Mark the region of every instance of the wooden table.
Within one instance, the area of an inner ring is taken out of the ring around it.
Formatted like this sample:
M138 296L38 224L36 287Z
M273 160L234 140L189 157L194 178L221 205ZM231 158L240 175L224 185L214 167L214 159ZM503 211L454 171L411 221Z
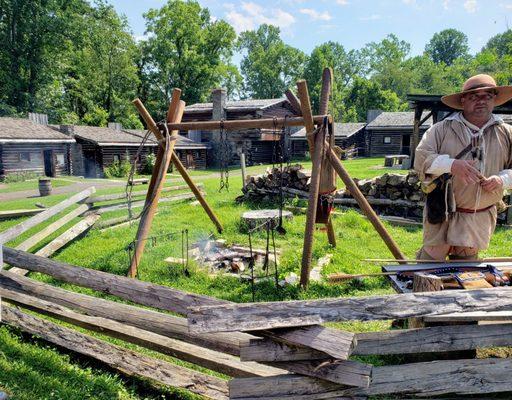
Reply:
M386 155L385 157L384 166L387 167L392 167L395 165L402 165L404 161L404 160L408 160L410 158L409 155Z

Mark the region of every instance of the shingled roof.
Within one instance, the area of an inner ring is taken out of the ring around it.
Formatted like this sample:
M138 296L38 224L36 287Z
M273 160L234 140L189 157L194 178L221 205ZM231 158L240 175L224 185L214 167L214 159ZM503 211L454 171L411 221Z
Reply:
M120 130L104 127L82 126L76 125L71 128L75 137L92 142L99 146L139 146L145 133L143 132L140 134L129 132L125 130ZM146 143L147 146L156 146L159 144L151 137Z
M351 136L359 131L365 127L366 123L334 123L334 131L335 137L340 138L347 138ZM300 139L305 138L305 134L306 132L304 127L302 129L291 135L291 140L295 139L296 140Z
M253 111L262 110L272 106L277 105L286 101L286 98L282 98L274 99L253 99L247 100L227 101L225 110L228 112L231 111ZM185 108L185 113L204 112L208 112L213 110L213 103L198 103L190 105Z
M202 143L198 143L182 135L179 135L175 144L175 149L180 150L203 149L209 148L207 144ZM122 129L131 134L136 135L142 139L146 133L145 131L129 129ZM152 141L156 140L151 133L150 137Z
M408 129L412 129L414 125L414 112L382 112L373 120L365 127L369 130L375 129L384 128ZM429 128L432 124L432 118L430 117L422 124L422 128ZM423 112L422 119L427 115L427 112Z
M74 142L74 139L45 125L39 124L27 119L4 117L0 117L0 143L32 143L36 142L43 143L70 143Z

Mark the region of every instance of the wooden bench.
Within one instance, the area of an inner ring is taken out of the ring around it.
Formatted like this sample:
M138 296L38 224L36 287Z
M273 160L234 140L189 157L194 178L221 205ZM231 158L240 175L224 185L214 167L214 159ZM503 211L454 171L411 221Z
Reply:
M395 165L402 165L404 161L409 159L409 155L387 155L385 156L384 165L386 167L392 167Z

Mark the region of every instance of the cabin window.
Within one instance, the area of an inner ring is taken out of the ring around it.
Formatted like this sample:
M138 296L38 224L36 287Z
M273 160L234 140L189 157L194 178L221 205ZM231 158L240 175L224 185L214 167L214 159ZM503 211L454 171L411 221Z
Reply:
M62 167L66 166L65 165L65 159L64 154L60 153L57 153L56 156L56 162L57 166Z
M384 136L383 141L384 144L390 144L391 142L391 137L389 136Z
M30 153L28 152L22 152L20 153L19 154L19 161L23 162L24 161L29 162L31 160Z
M119 163L120 161L120 155L116 154L113 155L113 160L115 163Z

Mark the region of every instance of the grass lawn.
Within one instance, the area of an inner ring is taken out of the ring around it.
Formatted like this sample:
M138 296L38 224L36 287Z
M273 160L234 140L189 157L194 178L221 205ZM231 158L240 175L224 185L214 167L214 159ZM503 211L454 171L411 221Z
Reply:
M204 183L208 201L225 227L225 231L221 236L214 234L214 227L200 206L192 206L189 201L178 203L163 203L160 207L152 228L152 235L159 236L155 243L147 246L139 270L139 279L237 302L251 302L251 285L229 276L212 277L198 266L192 266L192 277L185 277L181 265L171 266L162 261L168 256L181 257L181 230L188 229L191 243L210 235L226 239L228 243L248 245L248 236L241 231L240 218L243 212L252 209L249 204L238 204L233 200L239 195L242 182L240 172L234 169L230 175L230 191L218 193L219 182L212 171L194 171L195 181ZM188 398L180 392L153 392L141 383L123 379L107 370L72 355L65 355L5 327L0 329L0 385L13 394L13 399L80 399L119 399ZM391 255L369 222L356 211L350 210L335 216L333 220L339 246L335 250L329 246L325 232L318 231L315 236L313 263L327 253L333 254L333 261L324 270L325 274L341 271L349 273L379 272L380 266L362 261L366 258L389 258ZM137 227L135 225L102 232L94 228L82 239L70 245L55 255L56 259L77 265L121 275L126 275L129 263L126 247L134 238ZM369 278L336 286L314 283L305 292L294 286L276 289L271 282L257 284L256 300L263 301L383 294L395 293L385 278ZM276 236L276 245L282 252L279 269L281 279L291 271L299 274L305 219L305 215L296 215L291 222L285 222L286 236ZM412 258L421 243L422 231L418 228L393 227L386 224L391 234L406 255ZM383 158L347 160L344 164L353 177L364 178L376 176L388 171L380 167L383 163ZM486 255L508 256L512 231L498 228ZM388 320L368 323L356 322L331 325L354 331L387 330L391 324ZM35 278L79 292L103 296L90 290L60 283L44 275L30 274ZM37 199L1 203L0 209L29 208ZM262 232L254 237L254 246L265 248L265 236ZM40 228L25 233L8 245L17 245ZM0 222L0 231L18 223L19 219ZM103 214L102 219L126 215L126 210ZM66 195L46 197L48 205L61 201ZM268 166L249 167L250 174L263 172ZM70 226L72 222L46 240L40 247ZM378 364L385 361L375 357L369 361ZM171 186L181 181L171 175ZM111 339L107 339L130 348L136 347ZM113 188L105 192L123 191L123 188ZM133 190L143 190L147 186L138 186ZM157 355L162 358L176 362L168 357ZM155 354L140 349L142 353Z
M22 182L4 183L0 184L0 193L6 193L19 191L30 190L38 190L38 179L31 179ZM74 183L74 179L70 179L66 178L64 179L55 178L51 179L52 187L59 187L66 186L70 185Z

